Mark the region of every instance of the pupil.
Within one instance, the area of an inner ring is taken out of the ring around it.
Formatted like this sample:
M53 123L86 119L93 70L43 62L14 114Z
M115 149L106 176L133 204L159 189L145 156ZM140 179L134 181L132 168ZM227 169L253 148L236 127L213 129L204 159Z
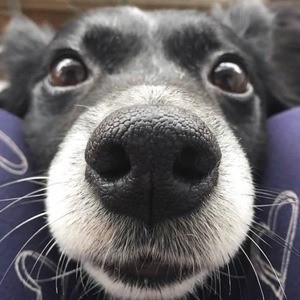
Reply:
M65 76L68 78L74 79L78 76L76 76L77 74L77 70L73 67L74 68L70 67L67 67L65 71Z
M238 80L238 74L234 73L234 71L232 70L225 70L221 72L221 79L224 83L226 88L230 90L234 90L235 85L237 80Z
M68 86L75 85L85 80L86 74L85 70L81 63L73 59L66 58L57 63L52 72L51 73L51 81L53 85L58 86Z
M242 93L246 92L248 80L246 75L241 68L237 65L233 63L227 62L223 62L214 71L212 80L214 84L223 90L227 91L228 92L238 93Z

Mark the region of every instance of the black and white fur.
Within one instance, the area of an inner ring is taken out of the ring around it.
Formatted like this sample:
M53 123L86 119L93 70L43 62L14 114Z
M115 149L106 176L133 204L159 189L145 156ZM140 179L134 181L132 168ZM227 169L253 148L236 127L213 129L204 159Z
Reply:
M227 264L235 255L245 240L253 219L255 194L253 174L263 167L266 134L265 125L267 116L286 107L293 106L297 101L296 90L290 81L286 81L289 70L277 69L284 61L284 42L280 47L274 47L276 30L276 16L260 3L250 1L224 11L220 10L211 15L193 10L172 10L145 12L133 7L104 8L86 13L54 34L50 28L39 28L23 17L14 20L9 26L3 39L4 46L3 63L7 70L10 87L0 96L0 106L24 118L24 131L35 168L49 175L46 202L49 227L60 248L68 257L81 262L88 273L112 297L118 299L174 299L186 297L198 286L202 286L213 271ZM213 133L221 149L222 157L219 168L219 180L213 192L200 210L188 216L169 220L154 227L151 231L132 218L122 217L106 211L85 180L85 166L84 153L88 140L101 121L115 111L123 107L148 104L176 107L189 112L203 121ZM190 266L196 270L193 276L177 282L159 287L130 285L107 275L101 264L105 261L121 264L148 256L165 263ZM251 86L247 94L237 95L223 92L209 82L208 75L216 61L224 55L229 55L244 63L250 75ZM51 86L48 81L49 64L57 54L66 49L76 51L89 70L89 78L79 86L64 88Z

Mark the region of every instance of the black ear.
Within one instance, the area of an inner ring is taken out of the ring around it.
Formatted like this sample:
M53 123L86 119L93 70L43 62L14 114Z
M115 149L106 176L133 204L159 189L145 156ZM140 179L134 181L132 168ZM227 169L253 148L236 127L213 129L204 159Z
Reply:
M245 42L258 53L265 55L266 53L270 53L270 42L272 38L272 29L274 16L260 1L252 0L250 1L243 1L238 4L234 4L224 11L219 7L215 8L214 14L221 23L228 27L240 38Z
M298 2L287 1L271 6L270 8L275 15L275 21L273 25L273 40L272 63L274 64L278 73L277 80L278 85L274 88L273 97L284 107L288 108L300 105L300 81L299 77L300 69L300 3Z
M242 2L231 7L226 11L217 10L216 16L222 23L228 27L241 39L246 43L255 55L259 66L259 74L264 86L266 97L267 114L271 115L283 110L300 104L300 84L295 82L299 78L294 77L300 69L300 6L293 3L293 9L283 11L282 7L273 8L267 7L259 1L254 0ZM294 9L298 10L297 14Z
M53 36L53 31L48 27L41 28L24 16L17 16L9 24L2 38L3 51L1 54L1 63L10 86L0 94L0 107L21 117L26 113L30 100L30 83L41 61L41 55L44 49Z

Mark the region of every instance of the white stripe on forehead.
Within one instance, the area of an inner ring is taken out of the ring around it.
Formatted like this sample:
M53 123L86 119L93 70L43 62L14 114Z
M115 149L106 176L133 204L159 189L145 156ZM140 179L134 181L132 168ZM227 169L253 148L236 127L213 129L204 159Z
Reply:
M140 25L144 26L149 29L157 28L157 20L153 14L142 10L136 7L116 7L112 8L103 8L91 11L86 13L84 18L84 23L92 26L99 25L120 29L126 29L127 24L130 30L130 24L133 28L138 31L137 23Z
M149 27L149 29L152 29L157 28L157 22L153 16L146 12L136 7L129 7L129 12L133 15L137 17L140 17Z

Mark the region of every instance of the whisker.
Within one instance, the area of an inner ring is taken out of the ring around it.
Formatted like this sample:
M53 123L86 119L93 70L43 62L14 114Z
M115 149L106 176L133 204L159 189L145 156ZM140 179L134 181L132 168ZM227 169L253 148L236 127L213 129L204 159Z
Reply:
M0 287L6 277L8 273L18 256L22 251L34 237L38 235L41 231L48 227L49 225L54 223L65 217L71 213L73 213L73 211L71 211L61 217L50 223L48 223L44 225L31 236L25 243L18 252L15 257L12 261L3 275L3 276L0 281ZM47 214L47 212L46 212L42 214ZM34 217L37 218L37 216ZM12 230L15 231L15 229ZM1 239L0 242L1 244ZM31 217L30 219L32 219ZM7 237L7 234L6 235ZM2 239L3 241L3 238Z
M275 203L271 204L266 204L258 205L254 205L255 208L262 207L271 207L282 206L286 204L284 203Z
M12 198L8 198L0 199L0 203L3 202L8 202L20 199L20 197L16 197ZM39 197L41 196L45 196L47 194L45 193L41 193L43 194L31 195L25 197L26 196L22 196L25 198L22 199L27 199Z
M93 286L92 284L92 287L87 290L83 290L85 291L81 293L83 294L81 294L79 299L81 299L85 296L88 296L88 292L89 294L93 289L97 288L98 284L96 282ZM86 276L87 278L87 274L85 274L83 278L84 280Z
M48 226L47 225L47 224L43 226L31 236L31 238L27 240L27 241L22 247L17 254L8 267L0 281L0 286L1 286L8 273L16 259L17 259L18 256L30 241L39 233Z
M276 242L283 247L288 247L286 248L293 252L292 253L299 257L300 256L300 252L298 249L286 242L287 241L269 228L265 226L264 226L257 222L253 220L252 222L257 226L264 230L265 230L265 234L274 241ZM258 229L258 228L253 227L253 229L259 230Z
M276 278L281 290L282 290L284 296L286 299L286 295L283 287L280 280L279 279L279 278L276 271L275 270L271 262L268 257L258 244L248 235L247 236L252 242L259 250L266 259L270 266Z
M54 242L50 247L45 254L38 270L36 278L38 279L40 278L40 274L43 266L45 262L45 261L52 250L57 244L57 243L55 240Z
M88 291L87 293L86 287L84 283L84 278L85 278L87 274L86 273L84 277L83 272L83 267L81 264L81 267L79 271L80 281L83 288L84 293L87 297L88 295Z
M253 269L257 282L259 286L260 291L262 296L262 300L265 300L265 298L262 287L261 283L259 279L259 277L256 270L255 269L254 265L253 264L247 254L242 247L243 246L239 246L239 248L244 254L246 258L250 264L252 269Z
M41 213L32 217L21 223L15 227L6 234L0 239L0 244L9 236L18 229L25 225L26 224L30 222L43 216L47 215L47 212L42 212L44 213Z
M265 190L255 189L255 194L258 195L274 196L278 196L280 193L280 191L269 191Z
M67 260L63 271L62 274L67 273L67 268L71 260L69 257ZM63 280L62 285L63 293L65 293L65 280Z
M274 188L272 189L268 187L269 188L265 188L261 186L259 186L256 184L254 184L255 188L255 191L266 193L274 194L278 194L282 192L281 191L280 189L276 189Z
M0 210L0 214L7 210L7 209L11 207L15 204L23 200L24 198L25 200L28 196L35 195L35 194L46 190L48 188L41 188L43 189L39 189L29 193L21 197L9 204L7 206Z
M13 181L0 185L0 189L14 184L25 182L34 182L35 184L35 180L45 180L49 178L48 176L32 176L34 177L29 177L20 179Z
M26 286L31 289L31 285L36 286L37 282L29 275L27 269L23 266L25 266L27 257L34 258L35 258L39 255L36 252L28 250L21 252L15 259L15 270L22 283ZM54 268L54 264L52 261L48 260L46 263L48 268L51 270L55 269ZM23 278L25 277L21 275L20 265L22 266L21 268L26 278ZM39 299L41 298L36 298Z
M49 282L55 280L57 280L57 277L52 277L40 279L38 278L32 278L30 272L29 274L25 267L23 270L23 271L27 278L27 280L24 279L24 284L29 281L33 283L42 283ZM35 258L38 262L40 256L38 253L31 251L23 251L26 252L25 254L17 257L16 259L16 263L18 263L19 259L23 261L22 265L26 264L25 263L25 260L27 256L27 253L29 253L31 258ZM48 258L46 262L45 260L45 263L49 269L53 272L55 272L55 264L50 260ZM71 275L77 271L74 269L62 274L61 275L60 273L59 278L65 279L67 276ZM16 270L17 273L20 271Z
M229 293L230 296L231 294L231 287L232 289L231 282L231 277L229 264L227 263L226 267L227 265L228 278L229 290L228 294Z
M57 277L59 272L59 270L58 272L61 261L65 255L64 252L61 252L58 262L57 267L56 265L55 277ZM55 286L56 294L60 293L58 291L58 282L59 281L55 280Z
M256 233L253 229L249 228L249 231L253 234L258 238L265 244L269 247L271 248L271 245L264 240L260 235Z
M87 278L86 289L87 290L88 290L95 284L96 284L93 280L91 276Z
M77 280L76 284L75 284L73 289L72 290L69 299L70 297L70 300L74 298L72 297L76 297L76 300L79 298L77 297L76 296L76 292L78 292L79 288L79 287L81 283L78 277L77 276L78 272L80 272L80 270L79 269L83 266L78 267L79 263L79 260L77 263L75 275Z
M54 242L55 244L55 238L53 237L46 245L40 253L36 261L31 269L31 270L29 274L31 276L37 264L40 260L44 252L48 247L52 243Z
M218 271L221 272L219 273L227 277L230 277L236 279L243 279L246 277L244 276L235 275L231 274L230 275L227 273L222 271Z
M55 284L57 292L58 294L58 279L60 279L59 276L61 274L63 274L62 270L63 262L64 264L64 259L68 257L66 255L63 251L61 257L63 257L61 269L59 266L60 266L60 260L59 258L59 262L56 269L55 280ZM60 281L60 285L62 292L63 295L65 295L65 277L64 275L61 281Z
M44 202L46 195L43 195L43 197L44 198L35 200L27 201L20 203L20 205L25 205L37 203Z
M75 267L75 269L68 271L64 273L60 274L56 276L51 277L44 279L38 279L37 281L42 283L49 282L55 280L60 279L62 278L73 274L76 273L77 269Z

